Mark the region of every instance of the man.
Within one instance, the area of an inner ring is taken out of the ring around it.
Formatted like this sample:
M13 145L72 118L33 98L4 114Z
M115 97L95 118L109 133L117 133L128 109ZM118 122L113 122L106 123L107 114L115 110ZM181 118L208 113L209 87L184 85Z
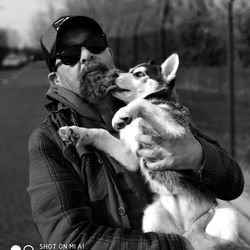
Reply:
M106 37L101 28L95 21L87 17L78 16L74 17L62 17L53 24L41 39L41 43L50 72L48 76L50 87L47 96L51 102L46 106L50 114L42 124L32 133L29 143L30 165L30 183L28 189L30 195L33 218L44 243L60 244L64 243L79 244L84 244L86 249L213 249L217 246L227 243L204 234L204 229L211 218L212 213L205 215L183 236L171 234L141 233L141 224L143 209L152 200L152 196L140 173L130 173L112 159L92 148L87 148L80 157L73 145L66 145L60 138L57 132L61 126L70 125L76 125L91 128L104 128L117 137L110 124L113 116L117 109L123 105L120 101L105 93L108 85L96 72L102 73L115 68L111 49L107 45ZM159 145L146 136L137 139L141 142L146 142L154 146L140 152L154 168L162 168L161 164L157 165L156 154L168 168L181 169L185 168L193 170L193 174L197 181L202 182L219 198L227 200L237 198L243 190L243 178L239 166L215 143L201 136L189 134L181 145L173 145L169 142Z

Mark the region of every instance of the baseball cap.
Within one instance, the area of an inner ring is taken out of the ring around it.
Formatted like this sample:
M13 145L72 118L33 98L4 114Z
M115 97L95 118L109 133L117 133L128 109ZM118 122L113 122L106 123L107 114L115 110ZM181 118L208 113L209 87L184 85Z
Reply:
M48 67L51 72L55 70L55 63L56 59L55 57L57 50L57 45L59 34L66 30L70 29L72 27L82 27L94 33L95 34L104 34L104 33L101 27L96 21L89 17L85 16L62 16L53 23L41 38L41 46L45 57L46 63Z

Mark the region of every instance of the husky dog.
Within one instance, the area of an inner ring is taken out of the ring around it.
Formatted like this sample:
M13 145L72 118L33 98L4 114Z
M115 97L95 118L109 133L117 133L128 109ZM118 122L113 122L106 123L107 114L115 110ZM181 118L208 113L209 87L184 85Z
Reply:
M137 135L145 133L157 136L167 140L179 140L185 136L188 131L192 128L188 109L179 103L175 92L174 85L175 77L179 64L179 58L177 54L173 54L161 65L155 65L148 63L143 63L131 69L126 73L120 73L115 81L116 85L109 88L113 95L127 104L126 106L118 110L114 116L112 121L112 125L115 129L120 131L120 139L116 138L103 129L87 129L74 126L60 128L59 133L62 139L66 141L73 141L78 149L87 145L90 145L106 153L114 158L130 171L136 171L140 168L155 195L154 202L147 207L144 212L142 227L144 232L176 233L183 234L189 229L190 225L196 221L199 217L214 208L215 212L214 216L207 226L205 231L209 234L227 240L236 241L238 236L237 221L237 217L236 213L232 208L222 207L218 206L215 196L202 184L191 178L192 174L188 171L161 170L150 170L147 166L146 161L138 156L137 152L140 146L136 140Z

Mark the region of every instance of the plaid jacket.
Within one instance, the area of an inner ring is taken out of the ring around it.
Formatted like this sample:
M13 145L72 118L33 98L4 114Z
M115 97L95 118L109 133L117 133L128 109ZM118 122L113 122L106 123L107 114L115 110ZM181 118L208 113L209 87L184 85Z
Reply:
M54 101L47 106L51 113L42 124L37 127L32 134L29 141L30 169L30 180L28 191L31 198L31 204L33 219L44 243L59 244L66 243L77 244L84 244L86 249L181 249L185 249L185 241L183 237L172 234L167 235L152 233L141 233L139 224L134 221L141 220L143 208L151 201L152 196L140 175L136 176L118 172L123 168L116 163L99 152L88 149L80 159L73 146L66 146L59 137L57 133L59 127L73 124L88 127L102 127L112 132L110 125L104 122L110 120L110 117L102 117L102 114L113 115L112 111L107 112L108 107L104 104L98 108L106 111L99 116L95 108L87 107L70 92L59 88L49 93L48 97ZM202 172L194 178L202 182L215 193L217 197L226 200L233 199L239 196L243 188L243 179L241 171L237 164L222 150L215 143L198 136L203 147L205 156L205 162ZM123 191L130 185L130 194L125 197ZM133 210L135 206L137 210Z

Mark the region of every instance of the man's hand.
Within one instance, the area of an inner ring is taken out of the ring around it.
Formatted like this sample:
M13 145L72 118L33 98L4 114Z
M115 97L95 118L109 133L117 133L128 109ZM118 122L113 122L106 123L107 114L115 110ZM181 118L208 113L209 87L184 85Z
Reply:
M189 229L183 236L187 239L186 244L186 248L189 250L249 250L249 248L247 248L241 245L238 245L232 242L213 237L205 233L205 229L207 225L212 218L214 214L214 210L212 210L200 217L196 222L191 225Z
M173 139L157 137L146 134L141 135L136 138L139 143L141 149L138 151L138 155L146 159L147 167L153 170L173 169L176 170L192 170L196 173L202 165L203 159L203 150L201 145L198 141L193 135L189 129L187 133L183 138L179 139Z

